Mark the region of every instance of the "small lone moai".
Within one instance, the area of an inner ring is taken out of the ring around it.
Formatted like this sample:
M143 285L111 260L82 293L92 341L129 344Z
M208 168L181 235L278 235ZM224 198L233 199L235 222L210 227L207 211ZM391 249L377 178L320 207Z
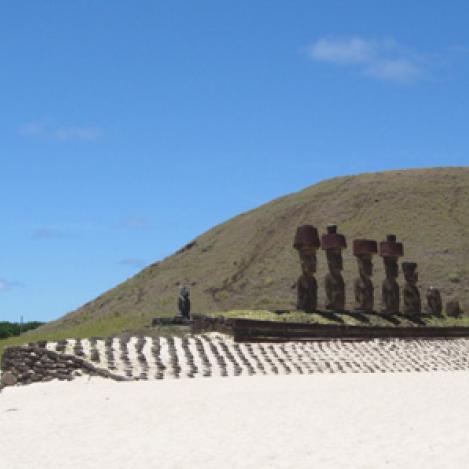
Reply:
M428 288L426 294L427 306L429 314L436 316L441 316L443 307L442 306L442 300L440 290L432 286Z
M358 310L368 312L372 312L374 308L374 286L371 279L373 272L373 268L372 257L378 252L376 240L364 239L355 239L353 242L353 253L357 260L359 276L354 282L355 304L355 308Z
M417 267L417 263L413 262L402 262L402 268L405 280L403 291L403 297L404 303L403 310L404 314L411 316L416 316L421 314L421 299L419 290L417 286L418 278Z
M447 302L445 306L445 311L447 316L456 318L461 317L464 313L462 307L460 303L457 299L452 299Z
M325 278L325 287L327 300L326 305L326 309L337 311L343 311L345 308L345 284L341 272L343 268L342 250L346 248L346 240L344 235L337 233L337 225L331 224L327 226L327 233L322 236L321 243L322 249L326 251L327 260L329 271Z
M311 225L302 225L297 228L293 246L298 252L300 260L302 272L297 281L297 309L310 313L314 312L317 307L317 282L314 275L316 271L317 262L316 253L320 245L317 229Z
M178 303L178 311L179 311L178 315L185 319L190 319L190 306L191 308L190 299L190 291L188 287L184 286L180 286L179 292Z
M396 280L398 276L399 269L398 264L398 258L404 255L402 243L396 241L396 236L392 234L386 236L387 237L385 241L380 242L379 247L379 255L383 258L386 278L384 280L382 284L382 312L385 314L394 314L399 312L400 304L400 288Z

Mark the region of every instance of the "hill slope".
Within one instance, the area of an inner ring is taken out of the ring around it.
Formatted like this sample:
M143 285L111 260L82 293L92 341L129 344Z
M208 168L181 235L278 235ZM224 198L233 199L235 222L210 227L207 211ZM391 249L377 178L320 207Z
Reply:
M393 171L334 178L273 201L216 226L173 255L146 268L132 278L64 317L42 327L43 333L89 323L114 321L116 325L147 324L154 315L174 314L179 282L191 284L193 310L198 312L243 309L293 308L295 301L295 282L300 270L297 254L291 246L297 225L308 223L313 224L323 233L327 223L337 223L351 246L353 238L367 236L381 241L387 233L395 233L404 244L405 258L419 262L420 285L422 294L430 284L440 287L446 299L455 294L462 300L467 311L469 304L469 167ZM353 280L356 275L356 263L349 248L344 254L344 273L347 291L347 301L351 306L353 295ZM374 280L378 304L383 270L380 258L376 258ZM319 251L317 280L320 286L326 271L326 261L323 253ZM324 304L324 291L320 288L319 304Z

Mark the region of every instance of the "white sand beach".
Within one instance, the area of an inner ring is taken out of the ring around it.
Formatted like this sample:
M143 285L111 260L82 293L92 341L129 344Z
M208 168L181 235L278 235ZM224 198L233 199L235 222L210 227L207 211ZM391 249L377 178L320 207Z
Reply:
M1 466L8 469L149 468L303 468L466 468L469 463L469 401L467 397L469 375L467 371L438 372L415 373L344 373L270 376L213 377L204 379L160 380L119 383L104 379L83 377L70 382L54 382L7 388L0 394L0 419L2 430L0 445Z

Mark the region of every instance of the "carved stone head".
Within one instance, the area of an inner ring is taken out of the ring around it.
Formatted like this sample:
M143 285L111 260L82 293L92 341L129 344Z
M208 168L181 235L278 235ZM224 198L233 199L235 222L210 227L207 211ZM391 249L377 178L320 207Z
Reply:
M390 279L397 279L399 271L398 262L398 258L404 255L403 244L396 241L396 236L393 234L388 234L385 241L380 242L379 247L379 254L383 257L386 277Z
M180 296L185 298L189 298L190 292L190 288L184 285L180 285L179 288L179 294Z
M385 274L387 278L397 279L399 272L399 268L398 263L396 258L386 257L388 258L384 258L384 262Z
M311 225L302 225L297 228L293 246L298 251L303 275L308 277L312 277L316 271L316 266L317 262L316 257L316 253L317 249L320 245L320 243L317 229Z
M363 277L371 277L373 274L373 266L372 259L371 255L367 256L363 256L357 257L357 262L360 276Z
M377 253L377 243L375 240L365 239L355 239L353 242L353 253L357 258L357 262L359 270L360 277L372 277L373 271L372 256Z
M406 282L410 284L410 285L414 285L417 283L418 279L418 274L416 270L417 268L417 263L413 262L403 262L402 264L402 268Z
M317 267L316 250L314 249L304 249L299 252L299 254L301 265L302 272L306 277L313 276L316 271Z
M428 308L431 314L440 316L442 312L442 300L440 291L434 286L430 286L426 292L426 296Z
M327 233L322 236L321 241L322 249L326 251L326 255L329 269L332 274L339 274L343 269L342 249L346 249L346 240L344 235L337 233L337 225L331 224L327 226Z
M340 249L328 249L326 252L328 267L331 273L340 273L343 269L343 261L342 254Z

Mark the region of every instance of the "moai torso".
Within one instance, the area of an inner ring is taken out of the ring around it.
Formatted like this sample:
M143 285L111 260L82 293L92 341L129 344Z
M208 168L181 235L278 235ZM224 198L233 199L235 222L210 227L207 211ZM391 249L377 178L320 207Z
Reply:
M297 309L310 313L314 312L317 307L317 282L315 278L310 276L301 275L298 279L297 284Z
M418 275L416 271L417 267L417 264L413 262L402 262L402 268L404 273L405 281L403 292L404 305L403 310L404 314L411 315L419 315L421 312L421 299L419 290L416 284L418 280Z
M398 264L398 258L403 256L403 244L396 242L396 235L388 235L386 240L380 243L379 248L380 254L383 258L386 278L384 280L382 284L382 309L384 314L394 314L399 312L400 304L400 288L396 280L398 276L399 269Z
M182 287L179 294L178 301L178 305L179 315L183 317L184 318L189 319L190 317L190 304L189 291L186 287Z
M345 309L345 286L343 278L340 272L329 272L325 278L325 285L327 301L326 305L326 309L341 311Z
M311 225L304 225L297 228L294 244L294 248L298 251L301 265L302 273L297 281L297 309L310 313L314 312L317 307L317 283L314 275L316 271L316 251L320 244L317 229Z
M383 312L390 314L394 314L399 312L400 306L400 288L395 278L390 277L389 279L388 277L383 281L382 288L382 294Z
M421 301L419 289L414 285L405 284L403 291L404 305L404 314L421 314Z
M343 268L342 249L346 249L346 242L345 237L341 234L337 234L337 225L327 225L327 233L323 235L321 241L322 249L326 251L326 254L329 272L325 277L326 305L326 309L337 311L343 311L345 308L345 284L341 272Z
M374 305L374 288L373 283L369 277L361 276L356 279L354 284L355 300L355 307L360 310L367 311L373 311Z
M375 240L365 239L355 239L353 242L353 253L357 259L357 264L359 272L359 277L354 281L355 303L355 308L359 310L371 312L374 307L374 286L371 277L373 273L373 269L372 256L377 253L377 243Z
M446 314L447 316L452 317L460 317L463 313L463 311L461 305L459 301L455 299L448 301L445 306Z
M428 311L431 314L437 316L442 316L442 300L440 292L436 287L430 287L427 291L426 296Z

